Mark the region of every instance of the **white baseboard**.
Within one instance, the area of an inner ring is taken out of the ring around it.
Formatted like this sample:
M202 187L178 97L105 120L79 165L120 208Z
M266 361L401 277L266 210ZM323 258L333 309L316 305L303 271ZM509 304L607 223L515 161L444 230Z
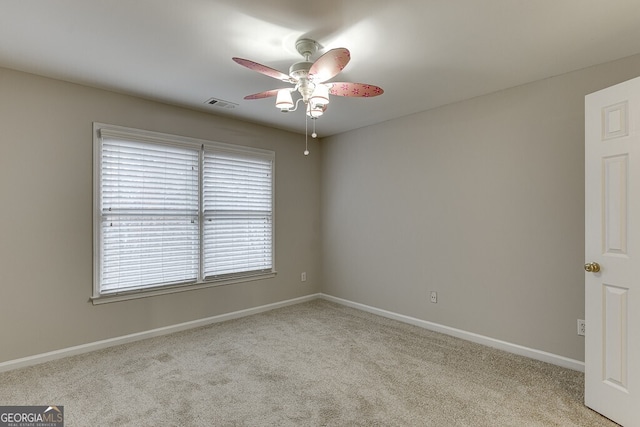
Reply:
M518 345L458 329L384 310L325 294L318 293L275 303L169 326L62 349L0 363L0 372L22 368L46 362L145 339L169 334L207 325L252 315L291 305L302 303L320 298L384 317L470 341L516 354L578 371L584 372L584 362L579 361L550 353Z
M154 337L165 335L211 324L239 318L272 310L283 307L313 300L320 298L322 294L313 294L305 296L252 308L183 323L118 337L62 349L45 353L8 361L0 363L0 372L8 371L80 354Z
M433 331L442 333L469 341L495 348L511 353L578 371L584 372L585 367L583 362L554 354L499 340L481 335L454 328L396 313L339 298L325 294L320 294L320 298L350 307L423 328Z

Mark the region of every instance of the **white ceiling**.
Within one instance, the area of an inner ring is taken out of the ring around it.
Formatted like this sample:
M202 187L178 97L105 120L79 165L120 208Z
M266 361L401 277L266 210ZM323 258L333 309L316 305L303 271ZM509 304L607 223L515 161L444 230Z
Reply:
M351 51L351 62L333 81L363 82L381 86L386 92L377 98L354 98L332 97L327 113L317 121L319 136L330 135L635 54L640 52L640 0L215 0L0 0L0 66L126 93L304 133L304 112L282 113L274 107L274 98L245 101L243 96L288 85L243 67L230 60L235 56L249 59L287 73L289 65L302 59L295 50L295 41L300 37L314 38L326 49L345 47ZM239 104L234 110L208 106L204 102L213 97Z

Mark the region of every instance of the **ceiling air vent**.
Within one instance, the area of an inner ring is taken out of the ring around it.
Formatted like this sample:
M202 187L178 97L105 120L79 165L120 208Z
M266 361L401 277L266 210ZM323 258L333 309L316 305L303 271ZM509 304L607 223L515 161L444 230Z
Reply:
M232 102L219 99L215 98L211 98L204 103L210 105L217 107L218 108L229 109L233 109L239 105L237 104Z

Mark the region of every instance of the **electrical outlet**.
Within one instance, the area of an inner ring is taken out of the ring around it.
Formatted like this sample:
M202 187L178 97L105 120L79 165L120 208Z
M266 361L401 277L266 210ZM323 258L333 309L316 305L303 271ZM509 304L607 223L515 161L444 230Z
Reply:
M437 292L435 291L431 291L430 294L430 299L431 303L437 303Z
M580 336L585 336L586 329L585 322L584 320L580 319L578 319L577 322L577 334Z
M302 272L301 275L301 282L305 282L307 279L307 277L306 272Z

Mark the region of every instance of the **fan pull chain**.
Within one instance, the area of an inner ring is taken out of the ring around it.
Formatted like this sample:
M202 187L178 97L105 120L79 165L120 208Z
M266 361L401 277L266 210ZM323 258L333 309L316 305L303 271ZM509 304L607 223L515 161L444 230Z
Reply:
M313 119L312 117L313 123L313 133L311 134L312 138L317 138L317 132L316 134L315 124L317 119L315 116Z
M305 148L304 155L307 156L309 155L308 144L308 119L306 113L305 115Z

